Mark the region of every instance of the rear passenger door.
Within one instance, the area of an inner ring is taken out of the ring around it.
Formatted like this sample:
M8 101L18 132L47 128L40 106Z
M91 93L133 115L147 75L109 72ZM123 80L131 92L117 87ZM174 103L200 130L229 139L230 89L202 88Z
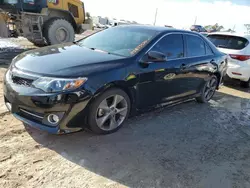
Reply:
M214 59L214 55L211 49L201 37L197 35L189 34L184 34L185 43L185 47L186 51L185 50L185 55L187 59L187 65L185 71L189 73L189 77L187 85L189 91L190 90L194 90L198 93L201 89L208 75L208 72L212 71L214 67L215 60Z

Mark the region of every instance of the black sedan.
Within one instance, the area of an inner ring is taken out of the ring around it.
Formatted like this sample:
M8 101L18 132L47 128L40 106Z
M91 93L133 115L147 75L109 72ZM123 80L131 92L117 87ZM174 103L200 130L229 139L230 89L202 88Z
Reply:
M14 58L4 78L4 93L6 105L16 118L29 125L39 129L45 130L51 133L60 134L78 131L86 127L99 134L107 134L118 130L122 125L129 115L143 109L153 108L159 106L171 104L195 97L198 102L205 103L210 100L222 81L227 62L226 56L217 50L211 42L201 35L196 33L163 27L143 26L119 26L96 33L77 42L46 47L26 52Z

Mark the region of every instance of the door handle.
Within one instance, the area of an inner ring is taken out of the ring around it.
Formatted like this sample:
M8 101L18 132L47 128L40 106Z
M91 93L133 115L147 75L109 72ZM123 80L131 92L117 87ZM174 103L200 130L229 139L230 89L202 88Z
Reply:
M183 63L184 64L181 64L180 68L181 70L185 70L187 67L187 65Z
M216 63L214 59L213 59L209 62L212 63Z

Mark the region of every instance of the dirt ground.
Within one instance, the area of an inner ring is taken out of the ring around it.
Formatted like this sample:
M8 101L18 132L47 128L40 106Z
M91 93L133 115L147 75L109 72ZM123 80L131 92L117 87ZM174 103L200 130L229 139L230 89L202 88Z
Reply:
M2 82L3 75L8 65L7 61L0 66L0 187L8 188L23 187L36 187L53 188L58 187L81 188L85 187L104 188L138 187L145 188L161 187L174 188L199 188L223 188L250 187L250 126L249 122L250 112L250 95L249 90L244 90L232 83L221 88L216 94L209 104L199 104L193 101L175 106L156 110L129 119L122 129L112 135L100 136L85 132L81 132L67 135L50 135L45 132L26 127L7 112L3 103Z

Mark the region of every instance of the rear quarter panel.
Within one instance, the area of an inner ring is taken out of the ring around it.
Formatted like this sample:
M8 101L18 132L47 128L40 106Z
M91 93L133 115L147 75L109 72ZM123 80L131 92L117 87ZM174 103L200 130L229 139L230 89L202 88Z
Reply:
M221 55L218 55L217 58L218 67L218 71L221 75L221 77L225 76L228 64L228 55L226 54L221 53Z

